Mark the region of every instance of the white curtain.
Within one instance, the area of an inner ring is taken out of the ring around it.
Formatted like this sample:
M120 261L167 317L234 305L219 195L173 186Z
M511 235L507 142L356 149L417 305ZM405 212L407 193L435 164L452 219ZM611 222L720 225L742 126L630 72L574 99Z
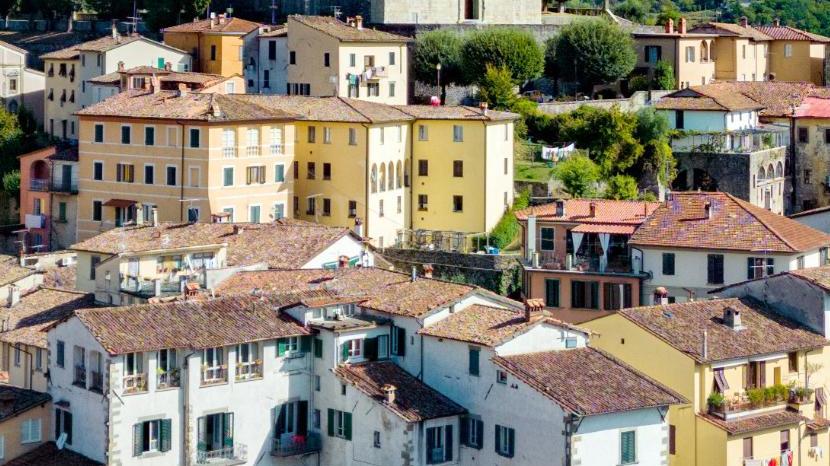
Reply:
M606 233L600 233L598 235L601 245L603 251L600 260L600 271L604 272L607 266L608 260L608 250L610 239L610 234Z
M584 235L583 233L571 232L572 235L573 251L575 257L577 253L578 252L582 242Z

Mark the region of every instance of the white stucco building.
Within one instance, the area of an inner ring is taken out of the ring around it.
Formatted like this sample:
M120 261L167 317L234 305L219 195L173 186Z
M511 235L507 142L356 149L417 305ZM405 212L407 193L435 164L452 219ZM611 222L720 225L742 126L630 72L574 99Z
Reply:
M22 105L32 112L38 124L43 124L43 103L45 80L45 73L27 67L28 51L0 40L0 82L0 91L4 108L14 114Z
M504 25L517 24L542 24L542 9L538 1L532 0L436 0L415 2L407 0L376 0L371 2L371 17L373 23L394 24L455 24L462 23Z
M289 60L288 43L288 32L286 27L276 27L269 31L260 33L257 37L256 61L253 65L249 63L246 67L246 78L254 83L254 87L249 87L249 92L267 94L282 94L286 93L287 76Z

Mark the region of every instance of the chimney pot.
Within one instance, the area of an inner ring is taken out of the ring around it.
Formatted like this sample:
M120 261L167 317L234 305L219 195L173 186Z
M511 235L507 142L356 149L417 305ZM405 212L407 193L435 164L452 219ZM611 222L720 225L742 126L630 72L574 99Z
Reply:
M665 32L669 34L673 34L674 32L674 23L673 19L669 18L666 22L665 27Z
M244 228L242 225L234 224L233 227L233 234L236 235L240 235L244 232Z
M591 217L596 217L596 203L592 201L589 205L589 212Z
M687 30L687 20L684 18L680 18L679 23L679 33L682 34L686 34Z
M8 307L14 307L19 303L20 299L21 292L19 287L15 285L10 285L8 289Z
M111 30L112 38L114 39L118 39L119 35L117 25L117 20L113 19L111 22Z
M705 218L708 219L712 219L713 217L713 209L712 204L710 201L706 201L704 204Z
M355 15L355 26L358 30L362 30L363 28L363 18L361 15L357 15L356 17Z
M669 305L668 296L668 290L664 287L657 287L654 292L654 301L655 305Z
M775 18L773 22L774 26L776 27L780 27L780 18Z
M565 205L565 201L561 199L559 199L555 201L556 211L556 216L560 217L564 217L566 214Z
M742 16L740 19L740 25L745 28L748 27L748 19L746 16Z
M724 324L734 330L739 330L743 328L741 314L740 310L732 306L728 306L724 308L724 312L723 316Z
M396 393L397 387L391 384L386 384L382 386L382 390L385 395L385 400L386 404L390 405L394 405L396 400Z
M480 110L482 111L483 115L487 116L488 114L489 106L487 102L480 102Z
M543 299L525 299L524 316L524 320L527 322L531 321L532 313L536 312L540 312L544 309L545 305Z
M359 217L355 217L354 224L354 232L358 237L363 238L363 228L362 221Z
M159 225L159 219L158 210L156 207L152 207L152 226L154 227L158 227Z
M422 268L423 270L423 274L424 278L430 279L433 278L433 272L434 268L432 264L423 264Z
M341 255L338 259L338 268L347 268L349 264L349 257L345 255Z

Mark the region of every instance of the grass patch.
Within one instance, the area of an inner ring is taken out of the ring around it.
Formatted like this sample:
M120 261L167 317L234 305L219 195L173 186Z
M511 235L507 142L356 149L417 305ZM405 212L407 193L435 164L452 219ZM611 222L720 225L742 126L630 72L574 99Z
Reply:
M514 179L524 181L535 181L546 182L550 179L553 169L549 167L546 163L538 162L533 162L517 160L514 164Z

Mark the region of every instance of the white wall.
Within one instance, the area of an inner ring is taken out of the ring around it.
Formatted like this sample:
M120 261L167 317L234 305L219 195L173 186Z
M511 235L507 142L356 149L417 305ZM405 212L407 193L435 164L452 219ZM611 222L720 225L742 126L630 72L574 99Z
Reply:
M514 338L496 347L496 353L501 356L507 356L526 353L556 350L566 350L566 338L576 338L576 347L583 347L587 345L588 339L586 333L578 332L566 328L554 326L549 324L541 324L533 327L529 330Z
M288 45L287 37L277 37L267 38L261 37L257 40L259 45L258 52L258 76L255 82L256 87L248 92L254 92L266 94L286 94L288 58ZM269 42L276 42L276 60L269 60ZM269 70L269 87L264 89L264 71Z
M795 217L792 219L826 233L830 233L830 210L829 210L803 216Z
M613 414L587 417L583 420L573 440L573 464L604 466L615 466L620 464L620 435L622 431L635 430L636 446L636 464L644 466L649 465L656 466L666 464L668 457L668 426L662 419L658 410L654 408Z
M346 256L350 258L358 257L362 258L365 250L367 264L364 266L374 266L374 254L359 241L351 235L347 234L321 252L302 266L305 269L313 269L322 268L324 263L337 262L340 256Z

